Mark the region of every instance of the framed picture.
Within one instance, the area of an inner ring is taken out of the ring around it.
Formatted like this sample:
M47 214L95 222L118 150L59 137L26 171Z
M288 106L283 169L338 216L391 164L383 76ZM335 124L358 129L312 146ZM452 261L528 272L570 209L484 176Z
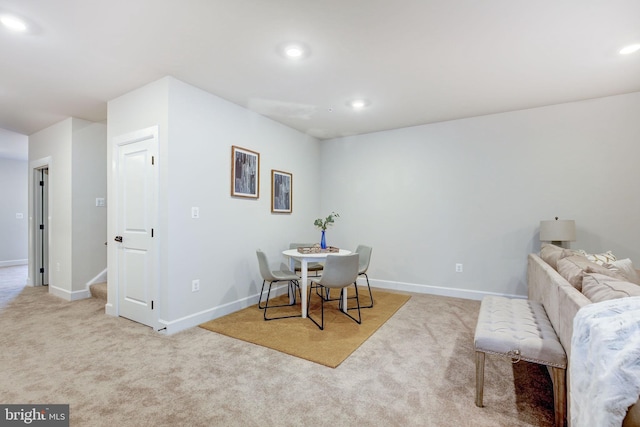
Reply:
M272 170L272 194L271 211L274 213L292 213L292 174L285 172L276 170Z
M251 198L259 198L259 193L260 154L256 152L236 146L232 146L231 196Z

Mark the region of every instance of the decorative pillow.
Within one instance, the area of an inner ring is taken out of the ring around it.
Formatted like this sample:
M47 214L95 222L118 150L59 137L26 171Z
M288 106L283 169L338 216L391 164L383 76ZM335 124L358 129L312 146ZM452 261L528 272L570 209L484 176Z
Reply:
M640 278L637 273L630 259L626 257L626 259L617 260L611 263L607 263L603 265L605 267L620 274L626 278L626 280L637 285L640 285Z
M580 255L575 255L563 258L558 261L558 272L563 277L575 288L580 291L582 291L582 285L583 275L586 273L596 273L613 277L619 280L626 280L622 275L614 271L608 269L594 262L590 261L585 257Z
M567 249L561 248L555 245L546 243L542 245L540 253L540 257L548 264L554 269L557 270L557 264L559 260L565 257L575 255L574 251Z
M596 263L602 265L616 261L617 258L615 256L611 251L606 251L608 252L597 254L590 254L586 253L585 255L588 260Z
M595 303L618 298L636 296L640 296L640 286L630 282L618 280L609 276L593 273L593 274L584 274L582 293L590 300Z

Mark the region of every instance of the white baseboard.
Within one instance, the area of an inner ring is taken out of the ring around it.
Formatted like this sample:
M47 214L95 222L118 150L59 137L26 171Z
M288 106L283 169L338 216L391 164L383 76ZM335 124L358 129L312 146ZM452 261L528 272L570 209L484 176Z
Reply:
M451 297L475 300L482 300L484 296L502 296L512 298L526 299L527 295L502 294L493 292L479 291L464 289L417 284L370 279L369 281L371 286L376 288L394 290L423 294L427 294ZM366 286L366 279L360 277L358 280L358 286Z
M160 320L159 323L162 325L159 332L169 335L194 327L206 322L257 304L258 302L258 294L252 296L205 310L182 318L171 321ZM271 292L276 296L281 295L287 292L287 285L284 284L273 288Z
M118 316L118 314L116 311L114 306L110 303L106 303L105 306L105 314L112 316Z
M252 297L246 298L230 303L215 307L178 319L171 321L160 320L159 323L162 325L159 332L169 335L194 327L213 319L226 315L253 305L257 304L257 295Z
M50 285L49 286L49 293L53 295L63 299L67 301L74 301L82 299L90 298L91 296L89 290L71 291Z
M206 322L223 316L256 304L258 301L258 294L229 303L218 306L171 321L159 320L160 325L159 332L169 335L194 327ZM375 288L401 291L422 294L427 294L475 300L482 300L484 296L502 296L512 298L517 298L526 299L527 297L522 295L502 294L491 292L417 284L369 279L371 286ZM271 290L277 295L283 294L288 290L285 284ZM366 286L366 279L362 277L358 277L358 286ZM113 308L108 303L105 307L107 314L113 314Z
M28 259L22 259L20 260L14 260L0 261L0 267L6 267L23 265L27 265L28 263Z

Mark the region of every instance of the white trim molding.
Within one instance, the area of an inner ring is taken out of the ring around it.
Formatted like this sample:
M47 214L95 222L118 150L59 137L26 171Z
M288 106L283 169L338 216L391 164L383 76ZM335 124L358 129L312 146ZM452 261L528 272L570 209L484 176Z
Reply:
M14 260L0 261L0 268L2 267L6 267L24 265L28 265L28 259L22 259L20 260Z
M381 280L369 279L370 285L376 288L402 291L423 294L428 294L474 300L481 300L486 296L502 296L510 298L514 298L527 299L526 295L500 294L492 292L478 291L465 289L445 287L429 285L396 282ZM366 280L363 278L358 278L358 286L366 285Z
M69 291L49 284L49 293L55 296L63 299L69 301L75 301L83 299L91 298L90 290L73 291Z

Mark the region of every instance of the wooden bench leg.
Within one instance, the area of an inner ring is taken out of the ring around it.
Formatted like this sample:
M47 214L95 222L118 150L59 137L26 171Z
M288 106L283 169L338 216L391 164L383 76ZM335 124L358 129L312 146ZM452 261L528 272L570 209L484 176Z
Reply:
M566 370L561 368L552 367L554 401L555 423L555 427L564 427L566 412L566 383L565 385Z
M475 399L476 406L481 407L483 406L483 392L484 374L485 354L484 352L476 351L476 401Z

